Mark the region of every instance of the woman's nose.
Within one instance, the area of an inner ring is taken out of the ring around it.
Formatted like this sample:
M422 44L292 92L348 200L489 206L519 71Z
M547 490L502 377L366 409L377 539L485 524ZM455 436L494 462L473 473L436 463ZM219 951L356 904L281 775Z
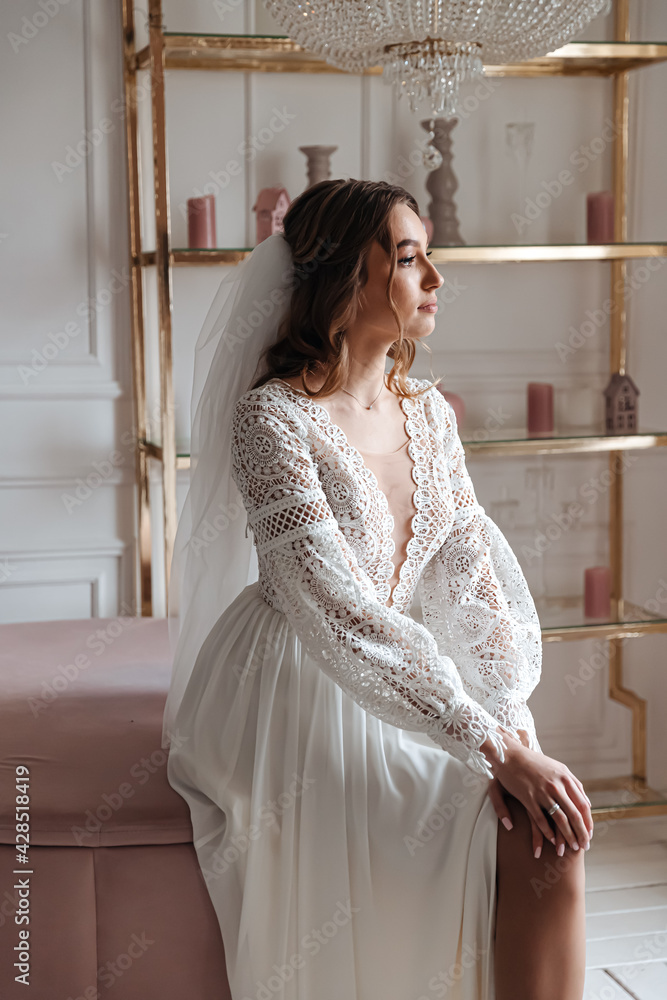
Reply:
M429 262L430 270L425 276L425 284L427 288L435 287L437 290L444 282L444 278L433 264Z

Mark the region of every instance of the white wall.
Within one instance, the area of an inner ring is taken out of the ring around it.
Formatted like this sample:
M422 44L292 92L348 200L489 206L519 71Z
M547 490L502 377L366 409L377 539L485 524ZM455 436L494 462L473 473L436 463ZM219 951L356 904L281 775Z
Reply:
M23 0L0 12L5 56L1 65L3 89L15 98L3 104L4 170L0 279L3 295L0 383L3 436L1 621L115 614L131 601L134 539L133 454L122 442L132 427L128 292L113 276L127 271L124 140L121 113L112 109L122 93L119 5L70 0L16 52L8 39L39 7ZM254 200L259 188L281 182L294 198L306 187L305 162L298 145L323 142L339 145L332 161L334 175L396 180L413 193L426 213L425 172L408 161L424 130L379 78L172 71L166 77L173 246L186 245L184 201L207 184L217 184L218 243L229 247L254 245ZM608 296L609 268L601 262L517 265L448 265L443 274L460 293L440 311L430 343L432 371L466 399L467 429L481 432L499 410L510 427L524 421L525 382L538 379L555 383L559 418L599 414L608 365L607 324L564 362L556 349ZM495 81L453 132L461 234L467 243L514 241L515 183L514 167L504 148L504 123L524 119L537 123L526 193L533 197L565 167L576 177L530 227L530 241L570 242L583 239L585 193L609 186L611 146L580 172L569 158L599 134L612 109L610 80L562 79ZM582 520L551 543L541 560L528 554L536 537L588 481L601 482L607 458L563 457L550 460L468 460L479 499L508 535L536 595L580 592L584 566L607 561L607 495L603 486ZM629 771L629 720L627 711L607 700L605 669L571 695L566 680L599 650L596 642L546 644L543 680L531 701L544 750L565 760L583 777ZM631 159L630 240L666 239L664 113L667 66L631 74ZM661 526L667 454L637 456L626 476L626 594L638 602L667 598L667 533ZM641 425L666 428L667 345L661 323L667 300L667 267L641 278L629 302L629 370L639 385ZM221 276L220 267L174 270L174 340L178 445L187 443L192 347ZM663 673L665 636L626 642L626 682L649 700L649 780L667 785L667 745L659 715L667 709ZM168 30L281 33L258 5L229 0L188 4L167 0L164 19ZM633 5L633 38L667 40L667 8L657 0L637 0ZM51 166L105 117L112 123L101 144L65 173ZM294 116L252 159L243 144L266 126L276 107ZM78 327L42 370L26 377L23 369L69 321ZM62 497L115 460L119 462L82 503L68 511ZM599 18L582 37L610 38L611 18ZM516 501L516 526L505 520L503 501ZM231 160L242 170L227 183L219 175ZM420 352L414 374L429 376L428 357ZM147 217L144 249L152 249L152 221ZM150 149L144 148L145 176L150 183ZM179 504L184 498L187 474L179 476ZM138 111L147 118L148 90ZM99 302L89 319L84 305Z
M2 155L2 210L0 226L0 425L2 429L0 622L114 615L131 596L134 541L134 455L120 444L121 433L131 427L128 279L123 123L114 103L122 96L120 35L116 5L76 0L44 10L33 0L17 0L0 8ZM101 141L87 153L82 142L96 130Z

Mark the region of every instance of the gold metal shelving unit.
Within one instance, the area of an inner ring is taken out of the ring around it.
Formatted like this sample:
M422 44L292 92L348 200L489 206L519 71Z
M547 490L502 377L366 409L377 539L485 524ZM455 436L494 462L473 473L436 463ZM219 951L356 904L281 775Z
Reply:
M177 521L176 470L189 468L189 456L176 451L172 373L172 268L179 266L207 266L238 263L251 253L252 247L199 250L171 247L165 109L165 70L209 69L217 71L341 73L284 36L194 35L164 31L161 0L148 0L148 45L137 51L132 0L122 0L128 174L134 392L137 434L136 474L138 487L139 577L138 613L153 614L149 461L158 461L162 471L164 561L166 590ZM589 433L562 432L547 437L527 438L525 430L504 431L502 438L464 441L466 454L498 456L608 453L612 483L609 493L609 544L612 573L612 613L609 621L584 619L580 600L569 597L547 601L539 610L544 642L599 638L608 643L609 697L629 707L632 717L632 774L585 783L597 818L667 813L667 801L646 784L646 702L623 684L621 642L630 637L667 632L667 619L632 604L623 597L622 579L623 503L623 451L667 446L667 432L649 429L627 436L610 436L593 429ZM614 42L571 43L544 57L523 63L486 67L488 77L604 76L612 78L615 137L613 141L613 186L616 207L614 243L605 244L433 247L432 262L502 263L609 260L611 301L610 372L625 372L626 342L625 283L628 259L667 257L667 242L627 243L628 73L667 60L667 44L630 42L628 0L614 0ZM151 92L153 173L156 244L147 249L142 246L137 108L137 74L149 73ZM156 268L160 379L160 442L147 439L143 273ZM365 75L379 75L380 67L372 67Z

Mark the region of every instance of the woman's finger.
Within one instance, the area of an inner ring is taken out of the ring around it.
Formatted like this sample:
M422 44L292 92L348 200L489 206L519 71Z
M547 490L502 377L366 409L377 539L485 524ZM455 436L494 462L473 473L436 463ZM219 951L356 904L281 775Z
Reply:
M559 828L556 833L556 852L559 857L563 856L567 845L566 840Z
M579 788L574 776L570 780L571 789L570 790L570 797L579 810L588 836L588 841L593 836L593 821L591 812L587 797Z
M526 808L531 819L546 839L556 846L556 842L555 831L550 825L544 812L536 802L533 807L529 808L526 804Z
M502 787L497 778L493 778L489 786L488 793L498 817L507 829L511 830L513 826L510 813L505 800Z
M584 797L585 797L589 805L592 806L592 802L586 792L583 783L574 775L572 775L572 780L576 783Z
M566 842L576 851L581 847L584 848L589 838L580 811L572 801L564 784L559 791L553 793L553 801L558 802L560 808L552 814L551 818L555 825L561 832ZM544 806L548 813L550 806Z
M569 777L570 781L574 784L587 803L589 808L592 808L592 802L587 794L583 784L576 776L570 772Z
M533 854L535 858L539 858L541 854L543 842L543 835L530 814L529 815L531 825Z

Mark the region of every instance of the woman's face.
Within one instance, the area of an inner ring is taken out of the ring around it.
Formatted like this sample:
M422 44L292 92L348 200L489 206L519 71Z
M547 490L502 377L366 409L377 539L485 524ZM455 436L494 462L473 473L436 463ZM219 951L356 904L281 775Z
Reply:
M427 256L427 235L419 216L406 204L394 205L390 218L390 227L394 244L397 248L397 261L392 290L392 294L403 323L405 338L420 339L429 335L434 330L436 305L432 310L423 308L428 304L435 303L437 289L442 285L444 280ZM355 323L348 330L346 336L350 338L362 337L383 344L388 348L398 337L396 321L387 299L386 288L390 270L390 259L378 242L373 241L367 259L368 278L360 293L359 308Z

